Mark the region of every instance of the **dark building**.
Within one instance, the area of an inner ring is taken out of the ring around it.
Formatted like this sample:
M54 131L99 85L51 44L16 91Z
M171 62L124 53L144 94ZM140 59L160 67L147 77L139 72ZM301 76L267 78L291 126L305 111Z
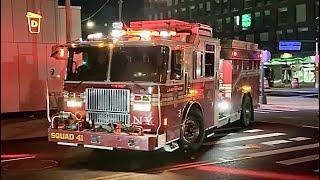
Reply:
M214 31L213 36L222 39L236 39L258 43L261 49L270 51L273 59L281 61L281 63L276 62L273 68L276 75L274 80L283 84L290 82L292 77L296 77L302 82L315 83L317 87L317 77L314 65L311 57L315 55L316 43L316 38L318 37L319 21L319 0L145 0L144 3L145 10L144 11L145 18L150 20L161 19L176 19L204 23L212 26ZM288 40L301 42L299 49L293 50L279 50L279 41L290 41ZM293 56L284 60L282 54L288 53ZM302 61L305 65L298 64Z
M281 40L295 40L302 41L301 51L297 52L298 54L313 55L315 50L315 40L317 35L316 28L316 18L319 14L319 0L145 0L145 19L169 19L171 18L196 22L204 23L212 26L214 30L214 36L222 39L231 38L249 41L258 43L261 49L270 50L275 58L280 53L278 49L278 42Z

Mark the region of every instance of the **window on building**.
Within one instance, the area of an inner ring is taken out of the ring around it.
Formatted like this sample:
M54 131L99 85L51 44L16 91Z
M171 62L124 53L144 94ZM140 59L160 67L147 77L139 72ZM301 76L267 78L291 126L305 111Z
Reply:
M244 6L245 10L247 8L252 8L253 4L253 1L251 0L244 0Z
M319 0L318 0L316 1L315 2L315 18L319 17Z
M203 3L199 3L199 9L203 9Z
M255 18L254 16L255 20L255 27L261 27L262 26L262 22L261 13L259 12L255 12Z
M294 30L292 29L287 29L287 33L286 38L287 39L291 40L289 39L295 39L294 32Z
M272 0L265 0L265 5L271 5L272 4Z
M306 20L306 4L298 4L300 5L296 5L296 21L297 23L301 22L305 22Z
M171 18L172 17L171 12L172 11L168 11L167 14L168 18Z
M164 17L162 12L160 12L159 17L161 19L165 18Z
M193 79L196 79L203 76L203 53L199 52L193 52Z
M240 16L234 16L234 27L233 27L235 31L239 30L240 26Z
M249 42L254 42L254 34L247 34L246 37L246 41Z
M182 3L185 1L183 0L179 1Z
M231 5L230 10L232 12L239 11L240 9L241 6L242 8L243 1L239 0L231 0L231 4L230 7Z
M172 0L167 0L167 4L168 8L170 6L172 6Z
M197 14L195 8L195 6L193 5L191 6L189 6L189 19L194 19Z
M211 3L212 2L208 1L206 3L206 10L207 12L211 11Z
M265 42L269 40L268 32L262 32L264 33L260 33L260 40L261 42Z
M296 30L298 31L297 35L298 33L298 39L302 40L309 39L310 39L310 33L308 32L309 28L307 27L300 27Z
M232 18L228 17L224 20L226 20L226 24L230 24L231 23L231 19Z
M198 8L199 6L199 15L201 16L205 15L204 4L203 3L199 3Z
M188 17L187 14L186 8L181 8L181 15L183 18L187 18Z
M214 12L216 15L221 13L221 7L220 0L214 0L213 4L214 3L213 5L214 7Z
M179 16L178 11L179 10L175 9L173 11L174 17L178 17Z
M152 14L149 14L148 17L149 20L152 20Z
M263 3L263 0L256 0L255 3L256 7L262 7Z
M174 50L173 52L172 50L171 63L171 72L170 79L174 80L178 80L182 79L182 52L179 50Z
M157 20L158 18L158 14L154 14L154 19Z
M216 30L216 32L222 32L222 19L217 19L215 24Z
M276 33L276 37L278 41L282 39L283 33L283 31L281 30L277 30Z
M272 21L271 13L270 10L265 10L264 13L264 24L267 28L268 27L271 25Z
M280 7L282 8L278 8L278 24L287 24L288 18L288 8L286 7Z
M178 5L178 1L180 0L173 0L175 1L175 5Z
M222 5L223 9L223 13L228 13L230 8L230 5L229 0L223 0L223 4Z

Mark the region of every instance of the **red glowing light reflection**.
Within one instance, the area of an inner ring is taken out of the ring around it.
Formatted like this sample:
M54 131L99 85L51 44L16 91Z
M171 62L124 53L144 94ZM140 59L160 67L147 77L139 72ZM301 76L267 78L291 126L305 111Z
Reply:
M232 168L228 167L208 166L200 166L202 167L197 167L196 169L204 171L219 173L230 174L239 175L250 176L260 178L262 178L288 180L314 180L318 179L318 176L296 175L284 173L275 172L265 171L261 171L244 169Z

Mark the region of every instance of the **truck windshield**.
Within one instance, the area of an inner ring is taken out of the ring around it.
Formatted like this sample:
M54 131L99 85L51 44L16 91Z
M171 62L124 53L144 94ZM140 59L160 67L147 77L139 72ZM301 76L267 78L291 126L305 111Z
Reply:
M114 47L113 52L111 65L110 80L113 81L124 81L147 82L161 82L165 81L165 76L166 76L168 56L169 52L169 48L164 46L136 46L132 47Z
M105 48L91 47L87 47L83 48L78 48L70 49L67 70L67 76L66 80L77 81L103 81L107 79L107 73L109 57L109 49Z
M165 82L169 52L169 48L164 46L137 46L131 47L114 47L113 50L111 64L110 81L117 82ZM69 55L67 69L67 74L66 81L103 81L107 80L109 60L109 48L89 47L84 47L82 48L75 48L69 49Z

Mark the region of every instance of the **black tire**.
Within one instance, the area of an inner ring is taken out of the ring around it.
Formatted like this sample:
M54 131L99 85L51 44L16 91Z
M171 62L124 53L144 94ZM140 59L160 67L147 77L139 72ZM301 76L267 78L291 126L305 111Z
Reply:
M182 150L191 152L194 151L198 150L202 144L205 138L205 132L203 120L203 116L200 110L196 108L191 108L189 112L183 122L181 127L179 145L181 149Z
M241 111L240 122L239 120L241 126L246 127L248 127L254 119L254 116L252 103L251 99L249 95L244 95L242 102L242 107Z

